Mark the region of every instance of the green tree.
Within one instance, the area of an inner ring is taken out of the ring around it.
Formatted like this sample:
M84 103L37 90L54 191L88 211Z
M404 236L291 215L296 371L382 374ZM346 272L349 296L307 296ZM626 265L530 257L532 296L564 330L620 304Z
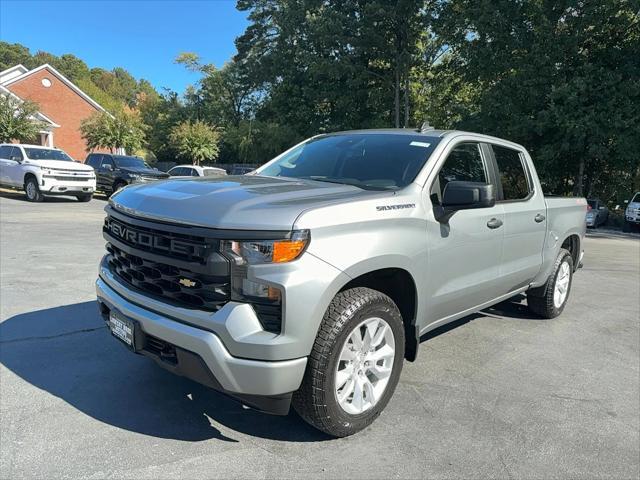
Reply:
M217 159L219 152L219 145L221 134L219 130L215 127L198 120L193 122L189 121L185 121L172 128L170 136L170 140L175 146L178 156L192 162L197 165L207 161L213 162Z
M532 154L547 189L559 193L600 196L605 200L616 197L621 189L631 189L634 174L638 169L640 142L640 118L637 107L640 102L640 33L637 2L622 0L606 0L595 2L572 0L561 2L534 0L525 2L451 0L442 3L438 17L437 34L450 45L454 54L448 63L449 75L458 77L460 85L473 85L473 103L455 126L508 138L526 146Z
M122 148L129 152L134 152L140 149L143 145L145 141L145 133L148 127L143 124L138 114L134 112L120 111L113 116L104 112L95 114L84 121L81 126L82 137L86 140L88 149L103 148L109 148L112 152L117 149Z
M44 124L35 118L38 108L37 104L29 101L22 101L9 94L0 94L0 143L6 143L15 140L23 142L31 142L37 136L38 132L44 128Z
M19 64L27 66L31 59L31 55L28 48L18 43L10 44L6 42L0 41L0 71L4 70Z

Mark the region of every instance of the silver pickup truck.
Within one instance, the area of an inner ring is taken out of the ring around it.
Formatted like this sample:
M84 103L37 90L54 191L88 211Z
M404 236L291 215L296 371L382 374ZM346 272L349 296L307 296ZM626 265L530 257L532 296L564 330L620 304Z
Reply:
M246 405L269 413L286 414L291 404L306 421L332 436L348 436L370 425L389 402L399 379L404 360L415 360L422 335L440 326L526 291L529 308L544 319L558 316L566 305L574 273L582 262L587 202L582 198L546 198L529 155L522 146L500 139L462 131L406 130L353 131L317 136L298 144L249 175L177 179L123 188L110 199L103 230L107 245L96 285L100 310L113 335L134 352L153 358L160 366L236 398Z

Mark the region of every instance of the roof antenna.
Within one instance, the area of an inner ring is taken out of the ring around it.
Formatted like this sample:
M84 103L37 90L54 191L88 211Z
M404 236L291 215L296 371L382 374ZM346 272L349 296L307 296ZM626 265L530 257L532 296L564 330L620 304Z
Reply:
M428 120L425 120L421 126L420 129L420 133L425 133L428 131L435 130L435 128L429 124Z

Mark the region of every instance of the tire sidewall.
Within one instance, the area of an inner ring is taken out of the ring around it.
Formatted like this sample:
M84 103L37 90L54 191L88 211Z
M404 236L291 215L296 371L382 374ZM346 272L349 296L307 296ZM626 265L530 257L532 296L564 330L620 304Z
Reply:
M24 188L26 197L28 201L33 202L38 202L41 198L41 194L38 187L37 182L34 178L30 176L27 180ZM33 196L29 196L29 186L33 184L34 192L35 192Z
M346 430L358 431L366 427L377 418L387 405L394 392L400 377L404 355L404 328L400 314L394 304L390 305L380 299L376 299L357 310L344 322L341 330L332 343L332 348L326 364L326 374L323 389L328 413ZM339 404L335 392L335 380L337 364L343 347L354 328L367 319L376 317L385 320L392 330L395 344L395 353L392 371L388 383L380 400L370 409L360 414L354 415L345 412Z
M553 316L559 316L563 311L569 299L571 291L573 279L573 272L574 268L573 263L573 259L571 255L568 251L563 251L560 255L558 259L553 277L553 281L549 287L549 294L551 297L551 304L553 312ZM567 289L567 293L563 302L560 307L556 307L554 299L555 289L556 283L561 270L562 263L568 263L569 267L569 281Z

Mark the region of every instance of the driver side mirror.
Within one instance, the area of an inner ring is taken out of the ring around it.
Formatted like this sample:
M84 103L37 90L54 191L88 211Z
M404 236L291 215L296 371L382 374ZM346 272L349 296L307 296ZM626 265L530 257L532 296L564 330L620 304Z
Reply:
M106 171L113 171L113 166L110 164L104 164L106 165L102 165L102 169Z
M445 186L443 193L441 204L437 209L436 218L440 221L447 221L456 211L460 210L484 208L490 208L495 205L496 197L493 185L480 182L460 181L450 181Z
M442 201L442 207L448 210L453 211L465 209L488 208L495 206L495 194L493 185L479 182L457 181L451 181L445 185Z
M12 156L11 155L10 160L18 162L18 163L22 163L22 159L20 157L16 156Z

